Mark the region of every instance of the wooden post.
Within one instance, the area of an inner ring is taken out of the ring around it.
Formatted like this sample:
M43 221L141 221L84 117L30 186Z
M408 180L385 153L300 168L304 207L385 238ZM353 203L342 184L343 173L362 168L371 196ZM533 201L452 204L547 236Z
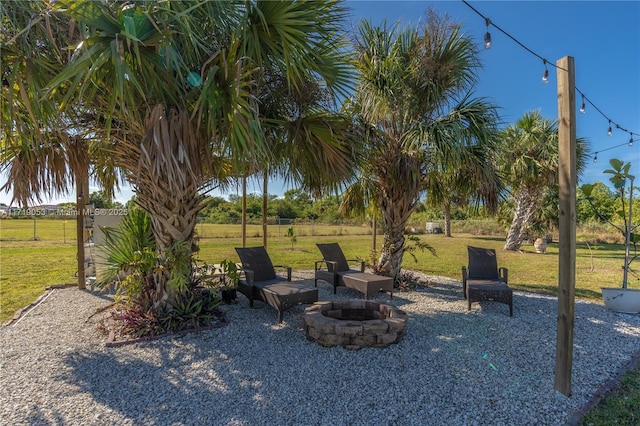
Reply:
M266 250L267 244L267 219L268 213L267 215L268 203L268 171L266 170L264 171L263 190L263 201L262 212L263 226L262 224L263 230L263 245Z
M88 200L88 194L84 193L85 185L85 175L84 170L77 170L75 178L76 184L76 218L77 262L78 289L85 289L86 284L85 269L85 254L84 241L85 231L84 221L85 217L84 214L86 201Z
M575 111L575 80L574 57L567 56L557 60L558 110L559 178L559 258L557 332L555 373L555 389L567 396L571 396L572 357L573 345L575 290L576 242L576 134Z
M377 240L377 221L376 212L374 209L372 220L372 253L376 254Z
M246 247L246 230L247 222L246 218L247 212L247 207L246 202L247 204L246 183L246 174L242 178L242 223L241 227L242 241L242 248Z

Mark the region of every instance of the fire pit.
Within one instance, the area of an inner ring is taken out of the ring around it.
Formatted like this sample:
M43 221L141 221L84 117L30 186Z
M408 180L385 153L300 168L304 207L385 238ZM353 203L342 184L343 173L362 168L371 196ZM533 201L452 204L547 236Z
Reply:
M392 343L396 343L405 335L405 326L409 316L403 311L390 305L364 300L352 300L348 301L329 301L317 302L305 309L304 320L304 329L308 340L316 342L325 347L342 346L347 349L355 350L364 347L386 347Z

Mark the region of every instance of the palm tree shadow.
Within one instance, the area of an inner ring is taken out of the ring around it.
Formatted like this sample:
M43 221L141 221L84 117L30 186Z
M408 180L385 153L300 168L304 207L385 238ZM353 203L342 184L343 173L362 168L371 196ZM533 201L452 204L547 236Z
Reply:
M70 355L65 361L68 371L57 378L76 387L78 392L90 395L94 401L115 411L136 424L162 424L189 419L195 423L206 424L211 422L212 418L225 424L234 420L219 413L212 417L211 412L221 400L233 400L232 389L250 386L251 380L233 360L231 356L220 351L203 350L196 341L204 335L199 333L192 343L186 343L177 338L141 344L136 356L113 349ZM257 385L253 397L244 400L245 410L259 410L258 404L250 402L269 398L261 395Z

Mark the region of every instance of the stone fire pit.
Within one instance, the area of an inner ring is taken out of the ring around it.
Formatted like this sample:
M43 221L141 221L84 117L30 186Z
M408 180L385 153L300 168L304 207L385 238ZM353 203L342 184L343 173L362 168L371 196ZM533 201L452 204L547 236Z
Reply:
M304 329L308 340L316 342L325 347L342 346L347 349L355 350L364 347L386 347L392 343L396 343L405 335L405 327L408 317L405 312L393 306L366 300L352 300L348 301L327 301L317 302L305 309L304 320Z

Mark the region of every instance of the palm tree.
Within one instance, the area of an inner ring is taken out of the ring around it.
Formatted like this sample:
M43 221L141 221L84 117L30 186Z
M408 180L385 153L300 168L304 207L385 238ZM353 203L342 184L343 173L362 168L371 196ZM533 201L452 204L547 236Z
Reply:
M452 169L468 163L470 150L462 147L471 147L491 138L495 133L496 113L494 107L482 99L473 99L469 93L477 79L476 73L479 65L475 43L461 32L460 26L430 10L424 24L418 29L399 30L395 27L390 28L384 23L376 27L365 21L360 22L356 39L356 67L359 72L359 84L349 105L363 129L363 138L367 144L366 157L359 174L373 181L379 198L384 228L384 236L379 265L390 276L397 276L400 272L405 246L404 230L411 214L415 209L427 183L427 179L434 167Z
M153 233L161 262L165 267L157 283L156 296L158 306L170 307L177 290L169 283L183 283L189 269L171 270L169 258L178 254L188 259L191 252L197 213L203 208L204 193L219 180L235 173L239 175L247 158L266 165L273 157L272 147L265 137L260 116L259 84L268 73L281 75L289 88L300 90L302 82L312 76L332 93L344 93L349 78L340 27L346 13L337 0L269 2L271 1L219 2L201 0L186 2L155 2L62 0L49 7L50 1L20 3L24 27L14 27L5 39L18 56L24 57L42 47L23 35L37 30L60 53L72 46L71 56L57 61L62 67L48 71L41 84L26 88L27 97L34 106L43 100L52 104L52 109L31 114L30 105L3 104L3 120L14 135L21 135L19 123L28 122L37 127L53 122L58 110L72 118L71 111L80 110L91 118L82 123L121 169L134 189L137 203L151 215ZM322 185L332 173L322 166L351 162L351 156L343 138L315 140L315 154L324 161L306 161L309 182ZM50 35L47 16L54 16L58 23L68 23L56 32L69 35L69 39L58 40ZM14 69L9 85L20 85L21 76ZM324 121L323 133L332 131Z
M434 152L433 161L426 179L426 196L425 204L434 207L443 207L444 233L445 237L451 237L451 210L453 206L464 207L473 202L484 205L488 213L496 214L498 207L498 196L503 192L502 183L495 164L497 138L480 139L476 145L460 147L469 152L462 157L465 162L457 167L450 167L437 157L438 152Z
M507 183L514 201L513 219L509 228L504 250L518 251L522 243L539 213L547 187L553 188L557 187L558 156L558 144L557 121L543 118L539 111L526 112L517 122L503 130L501 135L502 153L498 158L499 168ZM583 170L588 152L584 138L577 138L577 168L578 174Z
M0 170L7 175L7 182L0 190L13 190L13 200L25 207L34 202L42 202L42 196L66 195L71 187L75 185L77 201L78 284L80 288L84 288L84 206L88 199L88 183L90 176L102 183L109 197L118 186L118 172L107 152L94 142L91 134L86 131L84 124L93 118L89 112L79 109L71 109L62 114L57 113L61 97L37 97L45 90L47 85L63 68L70 58L71 52L64 49L77 34L77 28L69 25L69 19L58 14L52 13L44 2L16 1L0 4L3 20L1 36L2 69L2 127L0 153Z

